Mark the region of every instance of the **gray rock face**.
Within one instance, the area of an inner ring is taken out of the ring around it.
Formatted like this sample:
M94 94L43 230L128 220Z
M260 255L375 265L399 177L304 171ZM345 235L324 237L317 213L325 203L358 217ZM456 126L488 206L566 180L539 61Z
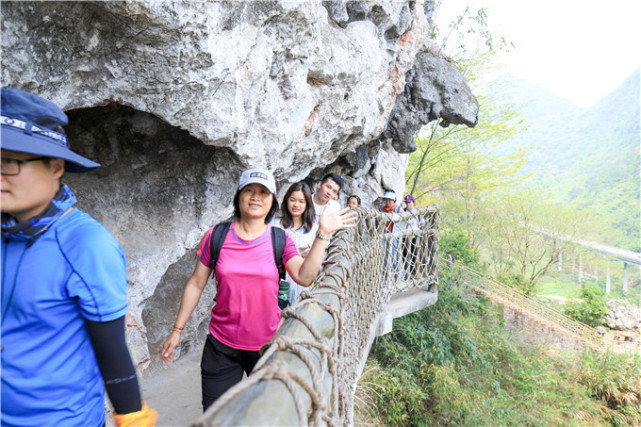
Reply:
M437 54L428 37L432 1L225 2L157 1L107 2L1 2L2 86L28 90L56 102L69 113L71 124L67 130L73 149L103 164L96 172L64 177L78 195L80 206L101 221L121 243L127 253L130 309L128 339L140 368L156 365L158 349L175 317L182 289L196 262L194 251L203 233L214 224L231 216L231 204L240 172L249 166L263 166L275 172L281 197L289 184L302 179L314 181L331 171L345 176L343 203L348 194L357 193L368 206L377 200L386 187L403 194L405 171L413 133L429 121L441 117L452 123L475 124L478 105L460 74ZM197 347L204 339L214 291L212 285L183 333L184 351Z
M417 56L415 65L407 74L405 87L403 92L396 100L396 104L383 135L391 140L392 146L400 153L409 153L416 150L414 135L417 130L412 124L419 123L425 123L442 118L441 125L445 127L453 123L475 127L478 121L478 102L469 89L463 76L456 72L452 64L440 57L435 56L427 52L420 52Z
M604 319L604 324L611 329L625 331L641 329L641 312L638 307L634 306L628 300L607 300L607 313Z

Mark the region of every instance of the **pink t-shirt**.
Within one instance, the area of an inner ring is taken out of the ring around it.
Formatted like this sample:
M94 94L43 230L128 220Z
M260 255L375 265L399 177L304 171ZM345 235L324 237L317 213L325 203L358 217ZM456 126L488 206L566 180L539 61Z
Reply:
M267 231L256 239L249 241L243 240L235 233L236 221L234 221L223 243L215 270L218 286L215 305L213 309L209 329L210 333L222 343L230 347L241 350L257 351L274 336L280 319L280 311L277 300L278 288L278 272L274 259L271 237L271 226L268 226ZM211 238L212 228L207 232L202 240L198 255L202 264L209 267L211 258ZM300 253L288 235L282 259L284 263Z

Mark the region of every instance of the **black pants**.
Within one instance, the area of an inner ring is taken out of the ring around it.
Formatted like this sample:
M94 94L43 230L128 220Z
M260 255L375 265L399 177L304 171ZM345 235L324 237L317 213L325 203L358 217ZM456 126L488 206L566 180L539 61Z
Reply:
M216 400L230 388L234 385L242 380L243 372L249 375L256 364L260 357L259 351L252 351L238 350L225 345L220 342L209 333L204 347L201 364L202 403L204 412Z
M418 244L417 237L412 237L411 240L407 237L403 249L403 255L405 267L406 275L406 279L410 279L414 277L416 273L416 267L418 247L417 244Z

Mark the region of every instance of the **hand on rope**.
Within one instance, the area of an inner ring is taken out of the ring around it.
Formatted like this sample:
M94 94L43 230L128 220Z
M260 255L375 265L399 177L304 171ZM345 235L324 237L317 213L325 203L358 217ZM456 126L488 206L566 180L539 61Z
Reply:
M154 426L158 416L156 411L147 407L146 403L142 401L142 409L139 411L121 415L114 413L112 415L117 427L152 427Z

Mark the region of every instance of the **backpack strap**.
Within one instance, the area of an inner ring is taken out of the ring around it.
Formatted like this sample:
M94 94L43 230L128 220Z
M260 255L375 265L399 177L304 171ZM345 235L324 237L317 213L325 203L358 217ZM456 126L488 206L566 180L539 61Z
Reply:
M211 273L215 275L215 268L224 240L227 235L231 225L231 222L227 222L223 223L220 223L215 226L211 234L210 241L210 249L211 253L210 266L214 271Z
M279 272L279 281L285 279L286 275L286 270L282 260L283 255L287 237L286 238L286 233L283 229L276 227L271 227L272 247L273 247L274 259Z

